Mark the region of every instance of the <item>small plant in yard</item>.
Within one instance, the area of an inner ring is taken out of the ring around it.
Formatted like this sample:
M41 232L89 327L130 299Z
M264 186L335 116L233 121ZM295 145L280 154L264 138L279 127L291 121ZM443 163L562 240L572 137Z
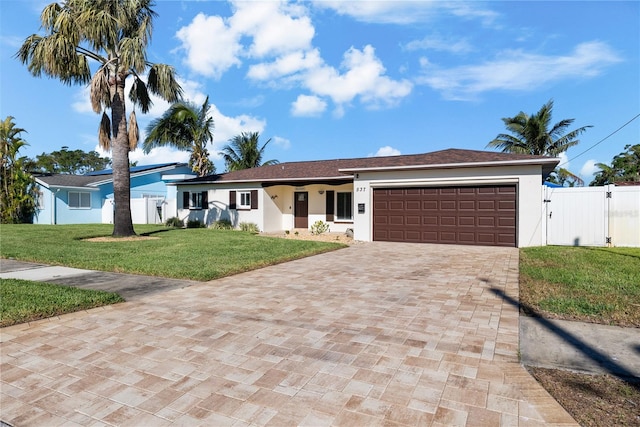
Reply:
M204 224L199 220L188 220L186 224L186 227L189 228L203 228L204 226Z
M165 226L170 227L176 228L180 228L184 226L184 222L177 217L171 217L166 220L165 225Z
M234 228L233 225L230 220L225 219L221 219L214 222L210 227L210 228L218 230L230 230Z
M258 225L254 223L242 222L239 225L241 231L248 232L256 234L260 232Z
M299 234L298 230L297 232L296 230L294 233L295 236L298 236Z
M317 220L311 227L311 234L315 235L319 235L329 231L329 225L321 220Z
M289 230L285 230L285 235L289 235L290 233L290 231Z

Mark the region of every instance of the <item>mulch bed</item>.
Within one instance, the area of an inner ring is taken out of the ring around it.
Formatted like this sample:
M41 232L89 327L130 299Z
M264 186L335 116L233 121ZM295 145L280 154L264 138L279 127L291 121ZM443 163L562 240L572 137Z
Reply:
M640 379L636 382L628 382L610 375L593 375L561 370L529 367L529 371L536 379L574 418L583 427L640 426Z

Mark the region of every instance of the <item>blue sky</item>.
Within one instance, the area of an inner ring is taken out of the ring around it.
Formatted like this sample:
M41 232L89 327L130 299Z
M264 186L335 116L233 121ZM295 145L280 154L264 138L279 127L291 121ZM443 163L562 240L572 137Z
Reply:
M518 112L535 113L547 100L554 99L554 122L574 117L573 128L593 125L563 159L564 165L590 182L597 162L607 163L627 145L640 143L640 108L640 2L551 2L341 1L280 2L276 1L159 1L153 9L158 13L148 54L150 61L172 64L176 68L187 99L200 104L209 95L216 127L213 146L208 148L219 173L225 168L217 152L234 136L243 131L259 131L262 143L271 138L265 158L289 161L421 153L450 148L481 150L505 128L500 118L515 116ZM13 57L25 37L40 31L39 15L47 1L3 0L0 4L0 118L14 115L16 124L29 132L23 136L30 145L22 154L32 157L66 147L88 151L96 149L99 116L91 111L86 87L64 85L56 79L35 78ZM131 159L143 164L188 160L188 154L164 148L145 155L139 150L131 153ZM141 129L168 108L168 103L157 99L149 115L137 114Z

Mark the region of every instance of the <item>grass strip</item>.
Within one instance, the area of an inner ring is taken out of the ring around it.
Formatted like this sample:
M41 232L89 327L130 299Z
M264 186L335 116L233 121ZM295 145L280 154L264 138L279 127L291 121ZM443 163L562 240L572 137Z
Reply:
M13 279L0 279L0 328L12 325L97 307L125 301L118 294L109 292L80 289L61 285Z
M640 248L610 248L541 246L520 249L520 300L523 311L527 314L614 325L640 327Z
M110 236L114 226L106 224L76 225L27 225L3 225L0 255L5 258L87 269L205 281L345 247L338 243L272 238L234 230L194 229L175 229L151 225L136 225L136 233L156 238L149 240L135 239L121 239L103 242L87 241L88 238Z

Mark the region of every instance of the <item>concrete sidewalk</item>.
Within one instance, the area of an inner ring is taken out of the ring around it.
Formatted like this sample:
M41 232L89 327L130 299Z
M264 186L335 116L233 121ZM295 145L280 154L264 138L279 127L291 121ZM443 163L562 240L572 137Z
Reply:
M524 365L560 369L599 374L605 373L631 380L640 381L640 329L554 319L535 318L520 316L520 342L521 360Z
M73 286L78 288L116 292L126 300L131 301L175 289L187 287L201 282L196 281L165 278L161 277L114 273L57 266L52 266L7 259L0 259L0 278L9 278L38 281Z

